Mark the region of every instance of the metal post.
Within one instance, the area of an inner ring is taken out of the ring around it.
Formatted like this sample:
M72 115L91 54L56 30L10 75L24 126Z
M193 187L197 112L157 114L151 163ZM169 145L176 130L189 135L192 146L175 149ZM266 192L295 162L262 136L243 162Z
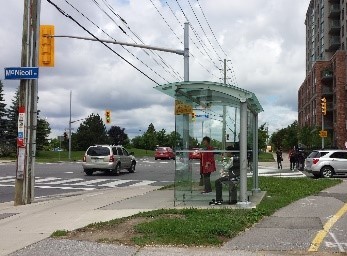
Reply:
M244 99L240 101L240 197L239 204L246 204L248 203L247 192L247 103L245 99Z
M260 192L259 184L258 169L258 150L259 152L258 143L258 114L254 113L252 113L253 121L253 156L252 154L253 161L252 165L253 169L253 192Z
M223 133L222 137L223 135L223 141L222 139L223 144L223 148L225 151L226 147L226 107L224 104L223 109L223 132L221 133ZM227 74L227 67L226 63L227 61L225 58L224 60L224 83L226 86Z
M233 135L234 139L233 140L235 144L236 142L236 134L237 122L236 124L237 116L237 108L235 108L235 112L234 123L234 131Z
M322 129L320 130L324 131L324 114L322 114ZM325 146L324 143L325 145L324 141L325 143L324 139L326 138L322 137L321 140L322 148L323 150Z
M72 107L72 92L70 89L70 104L69 119L69 146L68 159L71 160L71 154L72 136L71 127L72 121L71 123Z
M189 81L189 23L187 22L185 23L184 24L184 81L187 82ZM187 150L188 148L189 150L189 114L185 114L184 116L183 114L183 141L184 143L183 148ZM188 157L188 152L187 154L187 159Z

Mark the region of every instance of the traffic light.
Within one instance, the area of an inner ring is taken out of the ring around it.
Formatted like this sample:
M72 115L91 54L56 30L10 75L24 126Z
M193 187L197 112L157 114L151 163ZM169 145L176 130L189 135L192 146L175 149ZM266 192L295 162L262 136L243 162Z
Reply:
M53 36L54 34L54 26L52 25L42 25L40 26L39 47L39 54L38 52L39 58L39 66L42 67L54 67L54 37L47 37L49 36Z
M323 115L326 115L327 109L327 105L326 98L324 97L322 98L321 99L321 110Z
M192 117L192 121L195 121L196 119L196 113L194 112L191 113Z
M111 111L110 110L106 110L105 112L105 116L106 124L110 124L111 122Z
M65 142L68 138L68 136L66 132L65 131L63 135L64 136L64 140Z

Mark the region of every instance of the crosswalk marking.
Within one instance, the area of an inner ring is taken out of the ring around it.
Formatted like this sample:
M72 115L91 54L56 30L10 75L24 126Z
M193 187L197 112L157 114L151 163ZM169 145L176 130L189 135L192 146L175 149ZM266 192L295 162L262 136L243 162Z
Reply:
M61 181L61 179L57 181L48 182L47 184L45 181L45 184L50 185L57 185L66 183L70 183L76 181L81 181L85 179L79 178L73 178L71 179L62 179Z
M61 179L61 178L54 177L42 178L36 177L35 182L39 183L43 183L43 182L45 183L47 181L51 181Z
M116 181L105 183L107 184L102 184L98 186L109 187L115 187L122 184L134 181L132 180L116 180Z
M94 179L96 180L92 180L76 183L72 184L74 185L79 186L86 186L101 182L105 181L109 181L109 179Z
M155 181L151 181L143 180L145 181L141 181L141 182L130 185L128 186L133 187L148 185L155 183Z
M35 184L35 188L40 188L45 189L50 188L50 189L54 188L55 189L70 190L82 190L89 191L97 189L92 187L88 188L85 188L81 187L83 188L79 187L80 188L72 187L64 187L60 186L56 187L48 186L41 186L43 185L36 186Z

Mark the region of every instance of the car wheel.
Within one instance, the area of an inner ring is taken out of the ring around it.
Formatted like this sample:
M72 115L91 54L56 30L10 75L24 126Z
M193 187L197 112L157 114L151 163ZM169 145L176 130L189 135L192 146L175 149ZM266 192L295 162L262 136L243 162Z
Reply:
M93 170L84 170L84 172L85 172L87 176L91 176L93 174Z
M129 173L134 173L135 171L136 164L137 163L133 162L132 163L129 169L128 168Z
M326 178L330 178L332 177L334 173L333 168L332 168L328 166L324 166L321 170L321 177Z
M113 175L119 176L120 174L120 166L121 165L117 164L114 170L111 171Z
M158 160L158 158L155 158L155 160Z

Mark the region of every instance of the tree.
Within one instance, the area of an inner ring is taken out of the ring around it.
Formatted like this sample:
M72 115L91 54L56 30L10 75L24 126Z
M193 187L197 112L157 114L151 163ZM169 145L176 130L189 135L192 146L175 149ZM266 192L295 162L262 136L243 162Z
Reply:
M262 150L266 149L268 136L268 131L266 125L266 123L263 123L258 129L258 148L259 150L264 149Z
M106 129L105 125L103 122L102 118L97 114L97 115L92 114L82 123L81 123L73 139L76 143L76 150L86 150L89 146L99 144L108 144L109 140Z
M3 85L1 79L0 81L0 156L1 154L2 148L4 148L6 143L7 129L7 120L8 122L7 115L6 104L4 103L5 101L3 93Z
M143 136L144 144L146 150L154 150L158 144L156 133L156 131L154 125L151 123L148 127L147 131L145 132Z
M37 150L41 150L45 149L45 147L49 146L49 143L47 139L51 131L50 124L44 119L39 118L37 121L37 127L36 140Z
M129 140L128 136L125 132L125 128L122 128L118 126L113 126L109 129L108 134L111 144L116 145L127 145L129 144Z

